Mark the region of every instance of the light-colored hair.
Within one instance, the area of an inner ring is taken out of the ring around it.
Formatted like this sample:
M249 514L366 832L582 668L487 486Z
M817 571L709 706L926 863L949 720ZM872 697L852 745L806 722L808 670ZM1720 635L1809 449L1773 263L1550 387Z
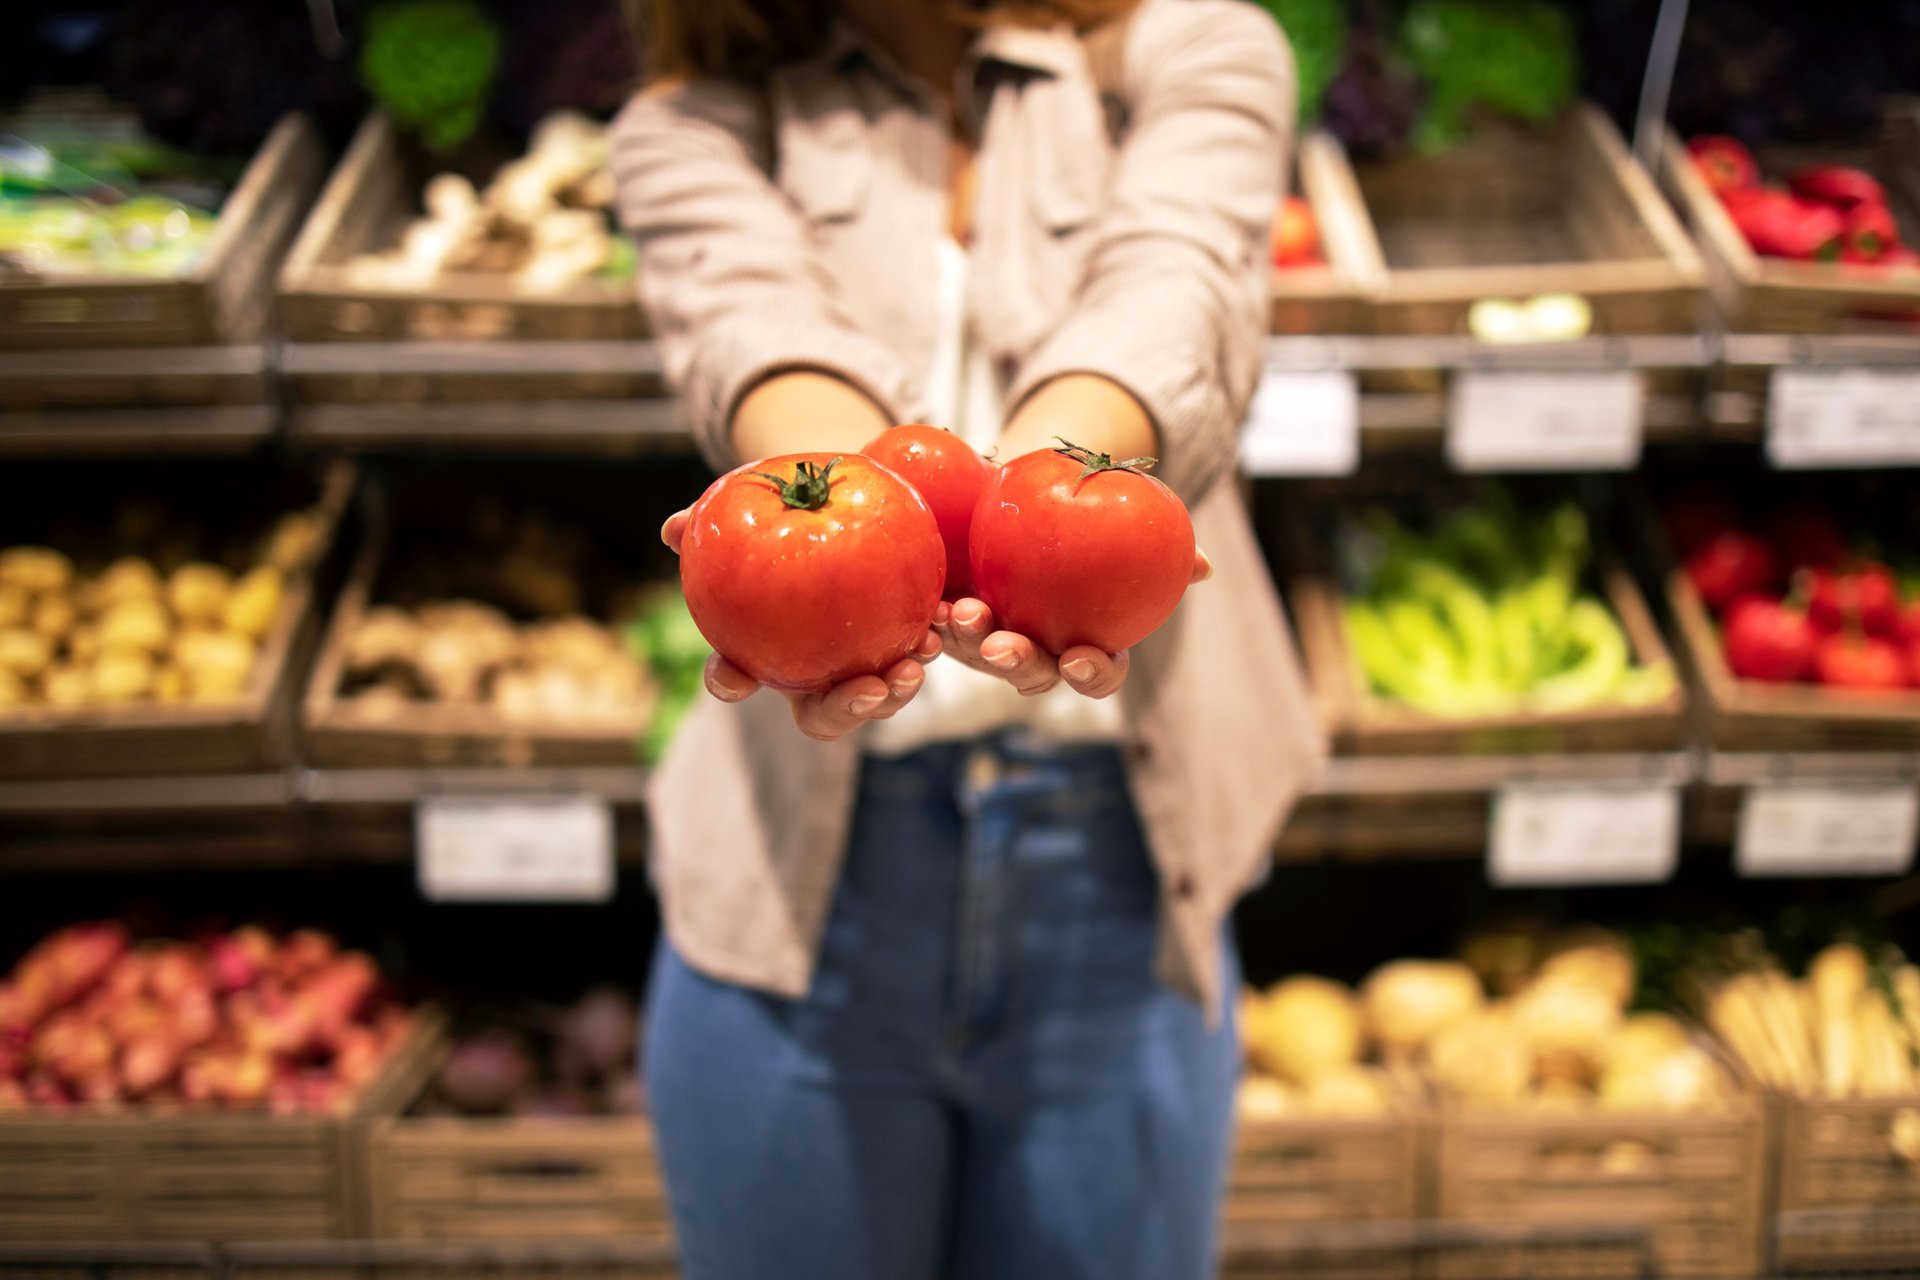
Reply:
M752 76L808 56L825 40L838 6L833 0L625 0L631 21L641 43L645 78L650 81ZM1001 21L1046 25L1065 22L1082 31L1126 14L1139 0L1025 0L1001 5L990 0L954 0L946 6L951 16L972 26Z

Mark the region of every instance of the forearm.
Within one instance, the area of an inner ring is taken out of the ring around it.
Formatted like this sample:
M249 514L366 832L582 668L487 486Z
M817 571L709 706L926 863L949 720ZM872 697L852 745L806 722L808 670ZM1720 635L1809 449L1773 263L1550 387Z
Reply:
M1010 419L1000 439L996 456L1002 461L1041 449L1057 447L1059 438L1118 459L1156 455L1158 444L1152 420L1137 399L1118 384L1100 375L1075 373L1053 378L1027 397Z
M756 385L741 401L734 414L731 429L733 447L741 458L751 460L798 452L856 452L892 423L878 404L848 382L828 374L803 370L779 374Z

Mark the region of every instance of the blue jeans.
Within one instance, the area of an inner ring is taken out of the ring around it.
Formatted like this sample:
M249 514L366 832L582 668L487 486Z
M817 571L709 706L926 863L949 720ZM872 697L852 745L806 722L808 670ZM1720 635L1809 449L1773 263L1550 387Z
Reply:
M1042 748L1006 735L973 744L944 744L864 764L846 864L834 898L811 991L802 1001L773 997L699 975L663 944L650 988L645 1076L687 1280L1201 1280L1212 1273L1239 1055L1231 1020L1209 1032L1201 1009L1153 979L1158 887L1115 749ZM1225 936L1227 991L1237 987L1237 961Z

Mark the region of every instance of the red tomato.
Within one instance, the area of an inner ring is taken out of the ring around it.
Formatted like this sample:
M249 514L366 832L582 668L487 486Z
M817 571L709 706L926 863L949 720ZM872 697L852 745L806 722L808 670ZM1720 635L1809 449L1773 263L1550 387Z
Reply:
M1706 135L1692 138L1688 144L1694 166L1711 190L1720 195L1757 186L1759 180L1759 172L1756 162L1747 148L1735 138L1719 135Z
M1883 639L1844 632L1823 638L1815 653L1815 676L1822 684L1838 687L1868 689L1898 689L1908 684L1910 674L1905 656L1897 646Z
M1768 593L1775 586L1778 569L1776 557L1770 545L1762 539L1740 530L1730 529L1713 536L1688 557L1685 568L1690 579L1706 604L1716 612L1723 611L1742 596Z
M924 500L903 479L865 457L799 453L749 464L718 478L692 507L680 558L683 589L695 624L717 652L764 685L793 692L820 692L855 676L880 673L913 651L931 622L945 576L945 555L936 521Z
M1804 611L1792 605L1759 598L1747 598L1735 604L1728 613L1722 639L1729 668L1740 678L1773 682L1790 682L1804 679L1811 673L1819 637Z
M1195 560L1195 538L1186 508L1169 488L1135 468L1152 463L1150 458L1115 464L1110 457L1070 445L1016 457L994 475L974 516L970 551L975 586L1001 627L1027 636L1055 655L1077 644L1090 644L1110 653L1129 648L1151 634L1174 612L1191 578Z
M1812 577L1807 607L1815 625L1824 632L1834 632L1850 626L1863 629L1870 635L1892 636L1901 622L1898 580L1883 566L1868 562L1850 570L1831 572L1815 572Z
M947 560L945 598L954 601L972 590L969 554L969 532L975 507L992 474L993 466L953 432L923 424L908 424L890 428L863 447L862 453L886 466L914 487L932 510L945 545Z
M1270 231L1270 256L1273 267L1284 268L1321 263L1319 229L1311 205L1301 197L1289 196L1282 199Z

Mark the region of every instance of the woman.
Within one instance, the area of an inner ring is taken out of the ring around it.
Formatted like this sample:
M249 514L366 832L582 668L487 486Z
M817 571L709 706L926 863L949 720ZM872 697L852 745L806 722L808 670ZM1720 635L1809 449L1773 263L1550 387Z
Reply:
M1317 749L1280 612L1231 478L1235 433L1259 371L1265 246L1290 140L1292 65L1271 20L1240 0L1051 0L1003 11L923 0L653 0L645 15L654 82L621 116L613 149L623 219L640 248L641 295L702 450L717 467L795 451L854 451L894 421L934 420L1005 459L1064 438L1115 456L1158 455L1158 474L1186 498L1216 573L1133 653L1044 652L969 599L941 609L918 657L815 697L752 697L753 681L719 659L653 787L655 874L667 929L649 997L648 1086L688 1280L1196 1279L1209 1273L1238 1062L1229 1011L1238 971L1224 920L1238 894L1262 875L1277 827ZM677 548L685 513L662 532Z

